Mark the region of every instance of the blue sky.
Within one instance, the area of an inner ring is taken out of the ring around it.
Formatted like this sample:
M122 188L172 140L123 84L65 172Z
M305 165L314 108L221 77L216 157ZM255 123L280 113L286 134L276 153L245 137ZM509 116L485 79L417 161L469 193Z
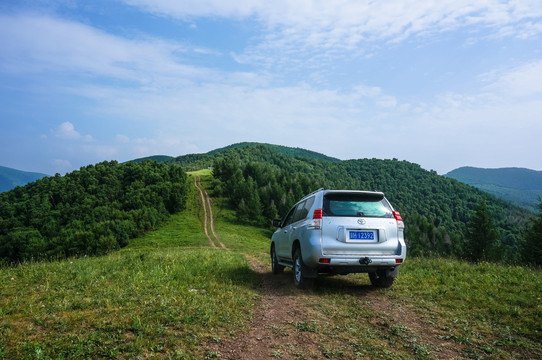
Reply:
M0 6L0 165L28 171L62 174L86 165L112 159L122 161L158 154L175 156L205 152L241 141L255 141L304 148L342 159L393 158L410 161L442 174L461 166L494 167L523 167L542 171L542 3L538 0L422 0L350 1L264 0L99 0L91 1L65 0L3 1Z

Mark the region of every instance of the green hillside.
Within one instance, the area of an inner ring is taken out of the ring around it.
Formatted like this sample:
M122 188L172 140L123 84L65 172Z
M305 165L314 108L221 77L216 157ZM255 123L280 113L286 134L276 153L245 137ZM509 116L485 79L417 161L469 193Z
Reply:
M235 211L238 222L269 229L273 218L283 217L296 200L318 188L376 190L383 191L394 206L404 216L406 227L405 233L410 255L433 255L475 259L467 243L467 231L475 210L483 203L497 235L482 259L518 263L521 257L525 231L533 214L526 210L513 206L482 191L409 162L396 160L364 159L341 161L303 150L266 144L243 143L204 154L185 155L165 162L148 161L119 164L115 162L92 165L66 175L42 179L34 183L0 194L0 258L18 261L22 259L67 256L103 253L124 246L127 240L156 227L184 206L184 171L212 168L214 176L212 187L214 196L224 198L226 207Z
M173 158L172 156L162 155L153 155L155 156L151 156L140 158L138 158L130 161L135 162L142 162L148 160L159 162L168 162L172 160Z
M156 230L129 241L127 248L103 256L76 258L47 262L28 261L15 266L0 266L0 359L237 359L258 354L262 358L307 359L463 359L536 359L542 357L542 311L539 299L542 291L542 272L530 268L487 263L471 264L462 261L438 258L407 258L393 287L388 289L373 290L366 274L320 278L314 291L302 292L294 288L291 270L276 276L271 275L268 257L269 232L259 227L239 224L236 214L225 207L225 199L212 197L216 233L226 248L211 246L205 235L201 198L194 185L194 179L190 174L187 178L186 206ZM204 186L212 193L214 184L210 176L202 175Z
M139 163L131 162L122 164L112 161L87 166L64 176L47 177L26 185L0 194L0 259L15 261L103 254L125 246L128 240L156 228L172 214L183 209L186 195L186 173L178 166L148 161Z
M504 168L490 169L470 167L462 167L445 174L446 177L452 178L480 189L502 199L531 210L535 210L539 198L542 197L542 171L538 171L522 168Z
M180 156L171 161L178 164L190 171L212 167L214 161L218 158L229 157L236 161L244 163L248 162L275 163L284 164L283 158L289 161L294 161L298 159L319 160L327 162L340 162L340 160L315 152L303 149L277 145L249 142L244 142L220 148L203 154L191 154Z
M22 186L26 184L42 178L49 175L33 172L27 172L14 169L6 167L0 166L0 192L8 191L18 186Z
M230 206L236 210L240 221L267 227L273 217L282 217L293 203L305 194L320 188L378 190L384 192L397 210L401 212L406 220L406 233L410 255L432 254L462 256L465 231L474 209L484 200L500 234L499 243L492 256L497 259L517 260L522 239L522 232L532 214L521 208L512 206L484 192L454 180L423 169L418 165L406 161L370 159L339 161L329 161L303 157L291 157L265 144L256 144L230 148L210 154L181 157L175 160L184 166L213 167L216 194L228 198Z
M250 142L243 142L234 144L208 152L208 154L212 155L223 152L224 150L233 149L238 149L249 148L257 146L262 146L270 148L281 154L287 155L291 157L303 157L311 159L323 160L328 161L340 161L339 159L327 156L323 154L308 150L300 148L294 148L285 146L262 143Z

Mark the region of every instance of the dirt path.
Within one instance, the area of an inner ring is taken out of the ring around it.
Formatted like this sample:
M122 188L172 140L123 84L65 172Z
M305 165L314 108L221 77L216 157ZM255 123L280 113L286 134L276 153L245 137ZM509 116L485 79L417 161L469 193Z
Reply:
M298 298L297 290L292 288L292 280L289 274L274 276L267 267L263 267L258 261L247 256L251 266L261 276L262 299L255 311L249 331L238 335L236 339L226 339L219 342L213 342L204 346L208 353L214 353L219 355L221 359L229 359L248 360L278 358L283 359L321 358L321 352L319 342L319 335L314 333L296 331L296 324L310 322L306 307Z
M226 247L220 240L216 233L214 229L214 221L212 209L212 205L210 197L208 193L201 183L201 178L198 176L194 176L194 183L195 187L199 190L203 207L204 217L204 232L209 241L213 247L217 247L216 243L218 243L221 247L225 249ZM214 238L214 242L209 233L210 232Z
M306 331L316 319L322 319L322 315L310 305L321 300L317 292L304 292L294 288L291 270L279 275L272 275L269 266L263 266L256 259L246 256L251 266L261 278L261 301L255 310L252 322L247 332L238 334L236 338L212 342L204 345L207 354L214 354L221 359L253 360L278 358L287 360L294 359L327 359L326 350L333 344L344 345L341 340L325 331ZM385 339L392 328L403 330L402 341L409 346L418 346L418 349L429 349L431 354L422 358L432 359L465 359L458 344L447 340L445 332L427 316L422 315L368 285L358 285L351 282L351 294L363 300L363 304L373 310L376 315L367 319L359 319L371 324L377 332L382 331L382 341L394 341ZM405 346L400 344L391 344L391 348Z

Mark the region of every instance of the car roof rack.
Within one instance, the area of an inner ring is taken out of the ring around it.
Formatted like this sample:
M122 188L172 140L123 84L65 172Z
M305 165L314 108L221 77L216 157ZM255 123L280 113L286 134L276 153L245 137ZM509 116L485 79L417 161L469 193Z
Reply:
M319 189L312 192L306 195L300 200L298 201L300 201L320 191L324 190L323 186L322 188L319 188Z

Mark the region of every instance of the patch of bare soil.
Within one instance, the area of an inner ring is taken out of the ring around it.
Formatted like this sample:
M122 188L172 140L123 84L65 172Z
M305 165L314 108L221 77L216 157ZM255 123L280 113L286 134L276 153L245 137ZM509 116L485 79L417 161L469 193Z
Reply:
M215 352L223 359L230 359L249 360L274 358L287 359L321 359L321 352L319 348L318 335L313 333L296 331L296 324L310 321L306 306L298 300L298 290L293 287L292 273L288 271L278 276L274 276L267 267L263 267L256 260L248 258L253 269L260 275L263 297L259 305L256 309L248 332L239 334L236 339L224 339L219 342L206 344L207 353Z
M251 267L261 276L261 292L263 296L247 332L239 333L235 339L223 339L204 344L205 353L223 359L231 359L250 360L275 358L286 359L325 359L322 345L331 339L321 339L324 334L297 330L297 324L310 324L314 318L300 293L293 285L292 273L288 271L278 277L272 274L269 267L264 267L256 260L248 257ZM377 328L392 327L404 329L403 338L412 345L429 348L430 352L429 358L444 359L464 359L456 343L446 340L446 332L431 321L429 316L421 315L378 291L357 288L365 303L377 315L372 319L367 320Z

